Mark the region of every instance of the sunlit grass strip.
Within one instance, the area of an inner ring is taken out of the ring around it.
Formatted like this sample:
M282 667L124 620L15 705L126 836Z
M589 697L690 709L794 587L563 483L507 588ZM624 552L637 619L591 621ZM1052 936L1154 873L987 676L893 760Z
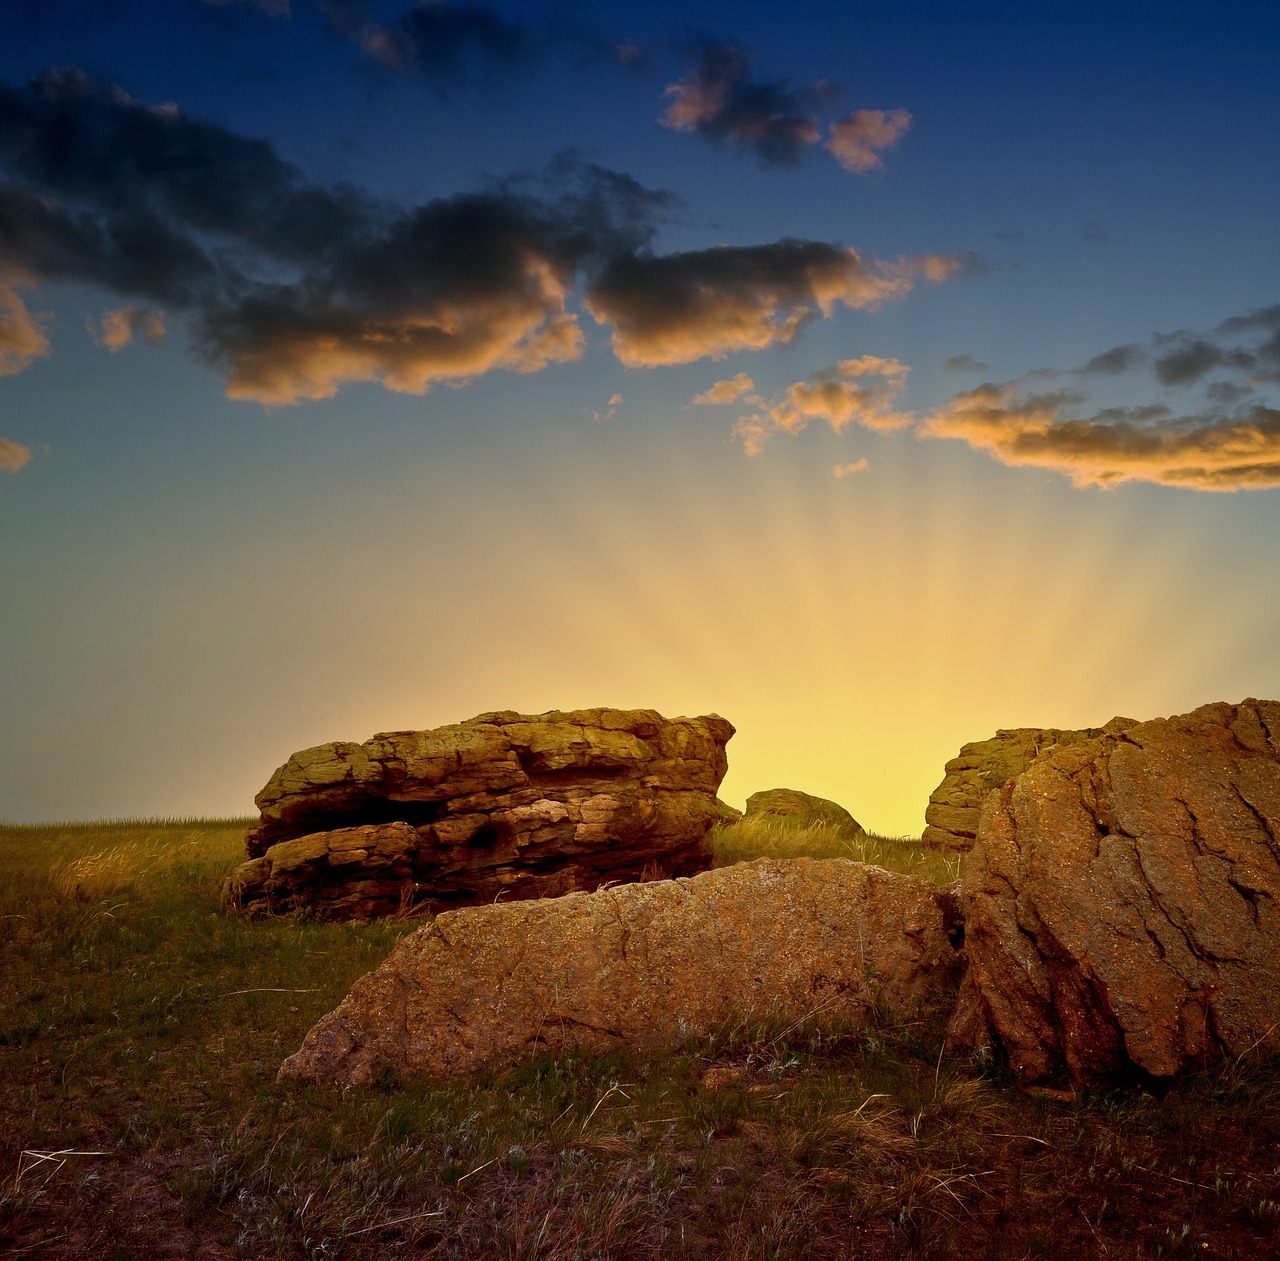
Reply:
M853 832L826 821L803 825L776 818L764 817L741 820L715 828L710 837L716 867L762 858L844 858L945 883L958 878L960 857L925 850L915 837L894 838L866 832Z

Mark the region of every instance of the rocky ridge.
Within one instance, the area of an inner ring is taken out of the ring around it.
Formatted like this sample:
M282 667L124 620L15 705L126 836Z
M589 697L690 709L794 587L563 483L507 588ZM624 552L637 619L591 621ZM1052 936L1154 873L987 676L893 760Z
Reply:
M323 919L363 918L419 908L432 910L494 900L545 897L616 881L693 874L710 866L705 834L725 811L715 794L727 768L725 746L735 729L719 716L667 719L651 710L599 709L528 715L502 710L432 730L382 733L363 743L337 742L302 750L280 767L255 799L262 816L245 840L249 860L228 880L227 900L238 909L269 912L305 909Z

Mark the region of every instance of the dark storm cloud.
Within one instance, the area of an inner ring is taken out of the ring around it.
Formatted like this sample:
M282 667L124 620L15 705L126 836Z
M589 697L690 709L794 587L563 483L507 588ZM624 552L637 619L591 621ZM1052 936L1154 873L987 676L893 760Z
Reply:
M580 356L585 339L568 297L585 282L591 314L611 326L618 357L631 364L677 362L790 340L802 322L842 305L867 308L908 291L919 277L938 282L968 268L967 260L931 256L885 263L832 244L798 241L662 256L650 252L657 225L672 215L677 201L619 173L566 156L541 173L493 183L487 190L400 208L350 188L311 185L268 144L186 116L173 105L151 106L75 70L58 70L17 89L0 84L0 371L20 371L50 347L14 286L57 280L90 284L128 302L96 330L103 345L123 345L140 330L157 341L175 313L193 347L226 373L228 394L275 405L330 396L346 381L379 381L391 389L421 393L440 380L458 383L496 368L525 372Z
M357 44L370 57L395 70L414 73L435 81L463 80L480 64L506 68L539 54L544 42L522 23L508 19L486 6L467 3L450 3L445 0L422 0L384 24L369 15L369 5L361 0L322 0L321 8L333 29Z
M668 86L665 93L671 100L662 122L672 129L692 133L712 143L753 152L764 165L796 164L808 149L822 138L814 108L822 97L822 88L793 89L783 80L769 81L753 77L750 54L741 47L707 43L701 46L691 69L678 81Z

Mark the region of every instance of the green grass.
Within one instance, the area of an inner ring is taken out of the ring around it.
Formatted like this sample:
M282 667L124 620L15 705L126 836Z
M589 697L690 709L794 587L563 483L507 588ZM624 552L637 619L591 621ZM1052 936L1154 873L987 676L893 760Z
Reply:
M364 1090L275 1084L275 1071L313 1023L414 924L322 925L300 920L239 921L219 911L221 879L239 859L244 823L183 821L0 828L0 1254L49 1258L385 1258L842 1258L1266 1256L1280 1253L1280 1065L1260 1056L1184 1081L1167 1095L1088 1093L1067 1101L1027 1096L986 1067L943 1056L940 1018L861 1032L811 1031L746 1020L661 1058L568 1056L446 1085L385 1079ZM73 862L120 849L100 897L64 877ZM909 846L879 838L867 843L919 871Z
M924 849L917 838L884 836L865 832L852 832L830 823L799 824L772 817L743 819L714 829L710 837L716 867L763 857L788 858L844 858L918 876L937 884L949 883L959 877L959 856Z

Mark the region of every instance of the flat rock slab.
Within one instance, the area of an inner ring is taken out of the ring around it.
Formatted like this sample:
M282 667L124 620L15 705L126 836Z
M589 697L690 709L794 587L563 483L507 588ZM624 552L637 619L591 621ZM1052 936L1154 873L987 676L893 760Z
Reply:
M225 889L228 906L251 913L306 911L322 919L368 918L404 910L438 910L481 902L552 896L616 881L695 874L711 865L706 833L728 810L715 796L727 768L725 745L735 729L719 716L667 719L651 710L592 709L527 715L502 710L432 730L383 733L361 744L337 742L299 751L277 770L256 799L262 816L245 840L249 860L234 873Z
M876 1008L900 1016L928 1004L953 1002L960 960L951 939L958 927L954 894L915 878L844 860L757 860L683 879L627 885L553 899L451 911L400 942L380 968L358 981L346 999L308 1033L299 1051L284 1062L280 1076L356 1085L383 1071L441 1078L582 1048L595 1054L626 1046L656 1051L714 1031L731 1018L752 1012L832 1026L864 1021Z
M955 1045L1000 1047L1023 1082L1097 1083L1136 1073L1160 1078L1280 1040L1280 703L1248 699L1240 704L1209 704L1183 716L1155 720L1049 750L987 800L962 880L968 970L950 1032Z

